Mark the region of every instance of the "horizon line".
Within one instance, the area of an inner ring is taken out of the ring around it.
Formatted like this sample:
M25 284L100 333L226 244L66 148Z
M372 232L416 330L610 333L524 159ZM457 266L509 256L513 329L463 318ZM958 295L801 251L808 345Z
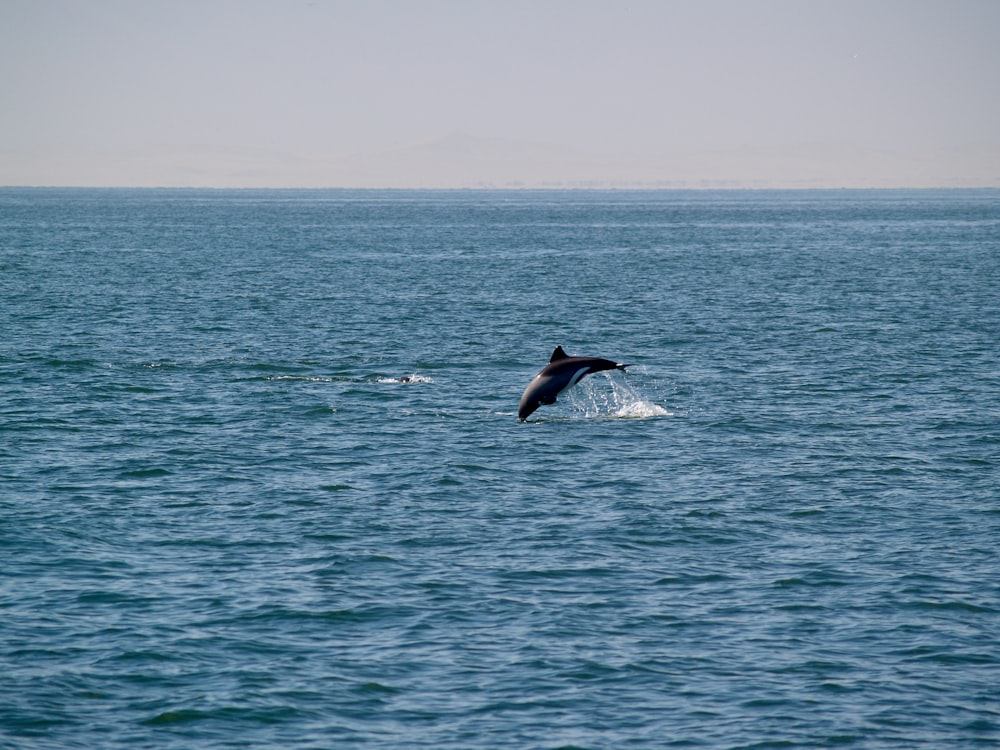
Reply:
M1000 183L993 185L862 186L814 186L804 185L782 186L720 185L628 185L568 185L564 184L542 185L481 185L446 187L356 186L297 186L291 185L255 186L144 185L111 185L49 184L41 185L19 184L0 184L0 190L129 190L228 191L301 191L386 192L634 192L821 192L848 191L862 192L937 191L1000 191Z

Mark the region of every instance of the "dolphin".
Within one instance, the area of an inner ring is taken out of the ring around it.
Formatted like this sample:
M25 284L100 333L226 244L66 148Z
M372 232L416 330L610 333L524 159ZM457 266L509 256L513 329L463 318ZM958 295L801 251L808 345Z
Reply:
M518 419L522 422L541 405L550 405L555 403L558 395L580 381L583 377L592 373L616 369L625 370L629 365L615 362L611 360L593 357L571 356L567 355L561 346L557 346L553 352L548 365L543 368L527 386L520 400L518 411Z

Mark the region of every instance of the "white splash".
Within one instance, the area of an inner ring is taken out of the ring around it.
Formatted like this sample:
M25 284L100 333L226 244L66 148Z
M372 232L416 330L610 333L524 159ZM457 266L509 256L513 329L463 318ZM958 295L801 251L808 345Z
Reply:
M433 379L429 377L416 374L411 374L394 378L388 377L381 377L377 378L376 382L381 383L396 383L400 384L419 383L434 383Z
M564 391L560 396L569 406L584 413L586 417L602 417L632 419L641 419L665 416L674 416L672 412L645 398L635 388L620 377L607 373L601 373L604 377L593 376L584 379L575 387Z
M267 376L263 379L266 381L285 381L308 382L315 382L330 383L337 382L338 379L330 377L310 376L284 375L276 375L274 376Z

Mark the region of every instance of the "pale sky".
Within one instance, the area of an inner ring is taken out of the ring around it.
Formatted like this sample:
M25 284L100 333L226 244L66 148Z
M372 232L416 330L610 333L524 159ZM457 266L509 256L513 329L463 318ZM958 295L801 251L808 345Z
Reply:
M406 187L639 185L828 186L1000 186L1000 0L260 0L0 0L0 185Z

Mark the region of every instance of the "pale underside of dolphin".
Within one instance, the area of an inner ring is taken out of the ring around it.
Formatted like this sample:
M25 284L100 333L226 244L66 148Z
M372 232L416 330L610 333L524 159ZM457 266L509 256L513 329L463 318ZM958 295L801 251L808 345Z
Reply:
M541 405L550 405L555 403L558 395L576 384L585 376L593 373L617 369L624 370L628 365L615 362L611 360L593 357L568 356L560 345L553 352L549 364L540 371L528 385L521 398L518 410L518 420L523 421Z

